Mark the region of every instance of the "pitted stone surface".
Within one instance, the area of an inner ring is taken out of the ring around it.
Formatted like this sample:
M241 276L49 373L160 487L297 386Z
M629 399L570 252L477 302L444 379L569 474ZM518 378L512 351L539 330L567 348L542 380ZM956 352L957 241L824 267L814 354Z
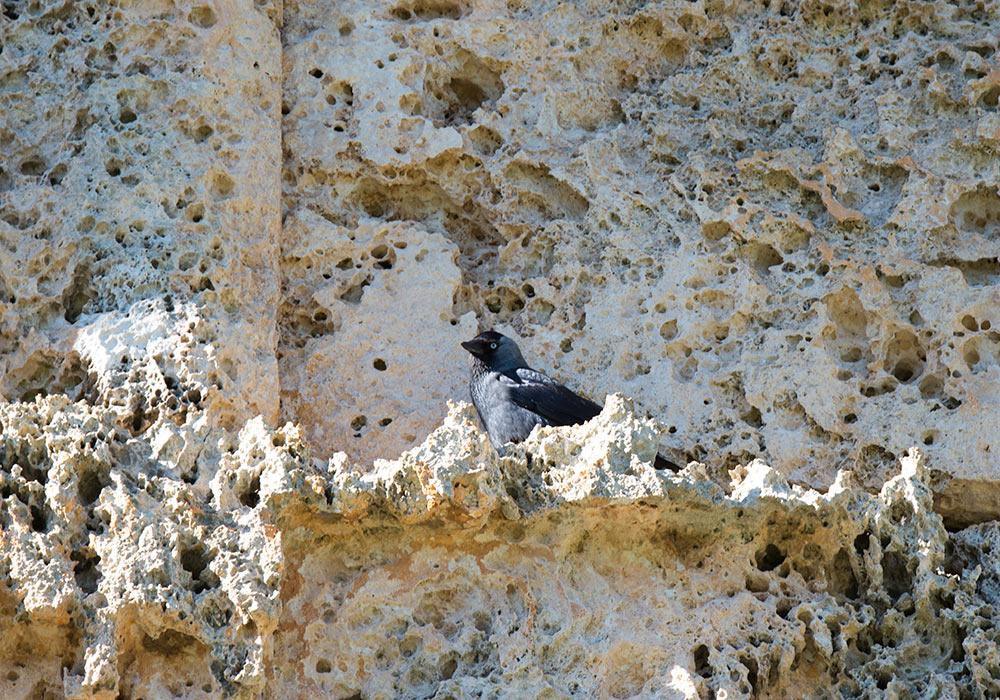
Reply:
M277 168L280 156L280 45L275 24L253 2L176 4L172 3L5 4L0 62L0 106L5 116L0 138L0 391L8 401L29 400L38 394L65 393L78 397L89 373L102 385L114 380L116 397L98 394L97 399L119 405L120 415L142 427L164 379L147 370L161 357L195 348L188 369L204 375L189 385L168 374L180 401L199 395L212 422L235 430L258 413L274 422L278 415L277 367L274 355L278 279L274 265L276 236L280 225ZM128 338L130 325L164 327L163 319L141 319L152 302L167 308L184 305L192 327L180 330L153 354L141 349L145 338ZM80 335L108 340L113 343L140 346L116 359L122 367L92 367L79 350Z
M0 10L0 586L0 697L23 699L666 697L679 698L990 698L1000 695L994 620L999 502L996 462L1000 387L1000 170L996 3L802 2L520 2L516 0L161 1L149 2L6 2ZM466 404L466 340L485 326L514 336L532 363L606 406L588 425L540 430L499 460ZM676 476L651 469L657 448L689 465Z
M449 368L457 334L435 330L444 317L467 324L465 313L517 335L529 359L596 397L621 390L667 427L664 446L704 462L720 480L728 468L760 455L794 482L826 487L841 466L853 469L865 487L876 491L909 447L919 443L937 469L956 479L941 489L960 501L972 484L993 480L1000 341L995 338L1000 287L996 257L1000 223L995 152L995 11L936 4L916 13L900 4L666 3L641 5L463 2L289 4L285 17L285 205L299 222L319 216L350 231L404 223L450 241L458 256L434 269L461 277L442 289L405 270L369 273L369 263L333 254L303 275L299 259L284 259L286 279L312 278L307 293L331 287L320 278L412 281L443 305L420 310L418 342L430 337ZM324 450L343 449L366 464L417 442L439 419L440 397L463 397L461 384L445 379L423 411L401 405L411 427L394 432L350 428L361 414L339 398L290 400L284 416L303 421ZM301 366L342 364L342 352L324 349L340 326L287 322L282 343L306 346L280 361L295 385ZM368 374L368 346L379 347L383 327L376 323L359 332L355 374ZM314 298L287 296L286 320L314 315ZM354 388L355 375L334 381L329 396ZM395 394L406 391L409 377L383 377Z
M513 455L498 460L467 403L453 404L443 423L420 446L362 475L341 455L328 462L310 458L301 431L289 425L277 432L254 420L238 433L192 425L197 457L183 439L163 440L159 452L115 424L113 413L55 397L0 407L4 427L2 499L5 593L4 675L9 697L35 697L39 688L55 697L391 697L662 696L697 698L725 693L730 697L873 697L888 688L903 696L927 685L954 697L988 697L999 689L992 668L998 645L991 631L992 523L949 534L934 507L925 456L913 450L877 496L866 492L844 471L826 493L794 486L761 460L733 471L728 494L695 462L676 475L651 468L657 430L619 396L610 396L601 415L582 427L538 429ZM65 668L60 683L46 673Z

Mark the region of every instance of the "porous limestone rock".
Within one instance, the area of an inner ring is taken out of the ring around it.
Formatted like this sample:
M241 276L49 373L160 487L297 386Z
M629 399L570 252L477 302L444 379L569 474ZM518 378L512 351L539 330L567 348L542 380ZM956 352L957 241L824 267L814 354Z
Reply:
M27 401L39 394L67 393L77 399L91 374L98 390L95 400L115 405L122 421L131 420L139 432L155 421L156 413L204 407L211 423L237 429L258 414L274 423L280 410L275 352L279 280L275 264L280 215L280 50L277 28L262 4L243 0L218 6L211 3L135 2L7 3L2 20L0 170L0 390L8 401Z
M412 385L409 371L376 377L370 364L373 351L391 367L417 351L453 369L456 323L473 310L479 323L513 333L534 363L595 396L621 390L668 427L664 447L702 462L721 480L729 467L760 456L797 483L827 487L840 467L851 468L865 487L876 491L911 445L920 444L941 476L939 507L958 524L996 515L995 455L1000 377L999 307L1000 175L995 125L1000 74L990 68L996 48L996 10L941 4L779 2L541 3L453 0L289 4L285 5L285 200L296 249L323 247L327 255L284 254L282 272L294 292L284 297L281 372L300 388L302 369L351 366L321 397L299 393L283 405L284 417L300 421L323 453L342 449L363 463L397 454L436 424L444 397L461 395L461 383L449 378L430 390L417 380L431 406L400 398ZM386 269L364 254L378 244L367 232L380 225L450 242L429 281L425 272ZM412 342L399 346L370 313L399 313L361 298L365 281L431 297L414 310ZM407 415L406 430L376 427L378 400L343 401L358 381L390 396L388 418ZM321 307L317 293L360 305L343 323ZM991 495L969 513L959 504L985 489ZM328 226L342 227L338 245L326 244ZM344 359L342 342L361 349Z
M677 697L915 697L919 688L932 688L935 697L987 698L1000 691L995 665L998 641L993 627L996 527L992 522L949 535L934 508L924 455L913 450L877 496L864 492L844 471L826 493L793 486L760 459L735 471L724 490L696 463L676 475L652 469L657 431L617 395L592 423L572 429L539 428L516 453L500 460L476 425L470 404L453 404L445 421L418 447L361 475L340 457L328 462L311 459L301 433L290 425L276 432L253 420L237 435L202 425L194 472L179 475L180 442L155 456L146 441L114 426L114 413L54 397L3 407L3 550L0 567L6 578L2 680L5 698L263 697Z
M990 698L1000 696L997 632L1000 492L995 441L1000 425L1000 81L996 2L658 0L644 3L540 0L285 0L7 0L0 12L0 698L26 699L283 698ZM583 426L540 430L499 459L466 403L466 340L486 326L514 336L531 363L604 404L603 414ZM677 475L651 468L658 448L689 466Z

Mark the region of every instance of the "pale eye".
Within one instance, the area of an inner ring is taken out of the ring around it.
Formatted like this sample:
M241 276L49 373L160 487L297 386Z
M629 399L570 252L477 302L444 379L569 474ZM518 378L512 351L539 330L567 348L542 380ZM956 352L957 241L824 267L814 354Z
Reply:
M497 348L497 344L495 343L491 343L489 348L494 350Z

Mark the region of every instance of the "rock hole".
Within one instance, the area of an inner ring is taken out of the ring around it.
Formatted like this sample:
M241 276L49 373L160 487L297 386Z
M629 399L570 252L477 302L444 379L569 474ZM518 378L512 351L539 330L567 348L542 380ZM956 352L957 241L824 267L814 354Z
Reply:
M775 544L768 544L764 549L757 552L755 556L756 564L760 571L770 571L774 569L784 562L786 557Z
M846 548L841 547L835 556L827 572L831 590L835 593L853 600L858 598L859 592L859 585L852 567L849 553Z
M578 220L584 217L589 209L589 201L569 184L553 176L547 166L539 166L521 161L515 161L504 170L504 175L512 187L519 192L518 201L527 212L536 212L544 221L560 218Z
M429 21L437 19L449 19L453 20L461 18L462 12L462 7L457 3L451 2L447 0L438 0L429 2L418 2L414 5L413 12L418 18L424 21Z
M713 671L709 661L709 650L706 645L700 644L693 649L693 657L695 672L703 678L711 678Z
M661 325L659 330L659 334L664 341L671 341L677 337L677 321L675 319L666 322Z
M107 478L94 469L87 469L80 475L78 483L78 500L80 504L86 507L94 503L99 497L103 489L110 483Z
M43 507L32 505L30 507L31 527L35 532L44 533L47 528L48 518Z
M452 678L458 666L457 659L453 656L450 655L439 664L439 680L444 681Z
M751 688L750 697L753 698L757 696L758 678L759 669L756 660L748 655L740 655L740 661L747 670L747 679Z
M71 324L79 319L86 304L92 296L90 285L91 279L90 270L86 264L78 264L75 269L70 282L62 294L62 300L64 311L64 319Z
M463 112L470 116L487 101L488 96L484 88L472 81L462 78L452 78L448 83L448 87L457 99Z
M996 109L1000 100L1000 86L993 85L982 94L979 100L979 103L989 108Z
M770 268L780 265L783 261L783 258L775 248L769 245L756 242L751 242L741 248L742 255L757 272L763 275L769 274Z
M216 14L212 8L207 6L200 6L195 8L189 13L188 18L189 22L201 28L209 28L216 24L217 20Z
M961 260L952 260L938 263L958 268L963 275L967 284L972 287L994 286L1000 282L1000 263L996 257L982 258L973 261Z
M729 223L725 221L713 221L703 223L701 229L703 236L708 240L712 242L718 241L727 236L732 230Z
M142 645L145 649L164 656L173 656L186 653L192 646L196 648L201 646L197 639L192 636L173 629L166 629L161 634L154 638L148 635L143 636ZM140 697L135 700L142 700Z
M944 383L942 379L936 375L932 374L927 376L920 382L919 389L922 397L929 400L942 398L943 394Z
M387 367L386 362L380 358L376 358L373 363L373 367L378 371L385 371Z
M67 173L69 168L65 163L59 163L49 172L49 182L52 187L57 186L61 184Z
M893 551L888 551L883 554L881 565L883 572L883 582L886 590L894 601L911 589L911 578L906 561L901 555Z
M236 183L232 179L227 173L216 173L213 177L211 183L211 193L218 199L227 199L232 193Z
M749 572L745 578L745 586L746 590L755 593L767 593L770 587L770 578L758 572Z
M210 126L206 124L201 124L194 130L194 139L196 143L202 143L212 136L215 130Z
M199 593L218 584L218 580L207 567L215 557L215 552L208 552L202 543L197 543L192 546L183 550L180 557L182 566L190 575L191 581L190 590L194 593Z
M749 410L741 415L740 418L745 422L755 428L761 428L763 424L762 415L759 409L753 406L751 406Z
M499 134L493 130L481 125L471 131L467 132L467 136L476 152L484 156L491 156L495 154L503 144L503 140Z
M356 304L360 302L364 294L364 288L370 285L370 281L366 279L358 283L347 288L344 292L340 294L340 299L348 303Z
M974 370L979 363L981 358L973 342L968 342L963 348L963 358L968 367Z
M29 176L39 176L45 173L46 169L46 164L38 155L32 155L21 162L19 167L21 174Z
M331 672L332 668L330 661L326 659L318 659L315 665L316 672L322 674L326 674Z
M98 567L101 558L91 551L83 552L85 551L71 551L70 558L74 563L74 577L78 587L88 595L97 591L99 582L101 578L101 574Z
M960 626L955 626L955 635L952 652L950 657L953 662L960 663L964 662L965 658L964 642L967 635L966 630Z
M895 333L887 344L885 352L885 364L891 367L890 373L901 383L907 383L922 375L926 359L926 352L915 334L908 330L900 330Z
M129 123L136 121L137 117L136 113L128 107L123 107L119 113L119 121L124 124Z
M133 437L143 433L153 424L159 412L155 409L147 412L146 399L144 395L140 394L136 397L131 417L128 423L128 428Z
M1000 196L997 192L997 186L983 186L962 195L953 203L950 212L951 220L958 229L962 231L992 236L997 235L1000 227Z
M10 466L17 465L20 469L21 478L43 485L47 484L47 466L49 457L47 451L40 454L34 452L27 444L22 443L17 452L13 454L13 458ZM0 458L4 457L4 451L0 449Z
M866 551L867 551L870 545L870 534L866 532L860 534L854 539L853 546L857 554L860 556Z
M251 480L247 487L239 496L240 503L244 506L251 508L255 508L259 504L260 498L260 475L256 474Z

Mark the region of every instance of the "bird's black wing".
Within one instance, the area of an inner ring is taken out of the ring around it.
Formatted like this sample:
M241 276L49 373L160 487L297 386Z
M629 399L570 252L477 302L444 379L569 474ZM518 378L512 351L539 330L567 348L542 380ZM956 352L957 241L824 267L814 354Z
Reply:
M657 453L654 460L654 467L659 470L667 469L676 472L681 470L681 466L669 460L661 454Z
M579 424L592 418L601 412L601 406L579 395L540 372L527 368L518 368L501 374L501 379L508 387L511 399L515 404L544 418L548 423L558 426Z

